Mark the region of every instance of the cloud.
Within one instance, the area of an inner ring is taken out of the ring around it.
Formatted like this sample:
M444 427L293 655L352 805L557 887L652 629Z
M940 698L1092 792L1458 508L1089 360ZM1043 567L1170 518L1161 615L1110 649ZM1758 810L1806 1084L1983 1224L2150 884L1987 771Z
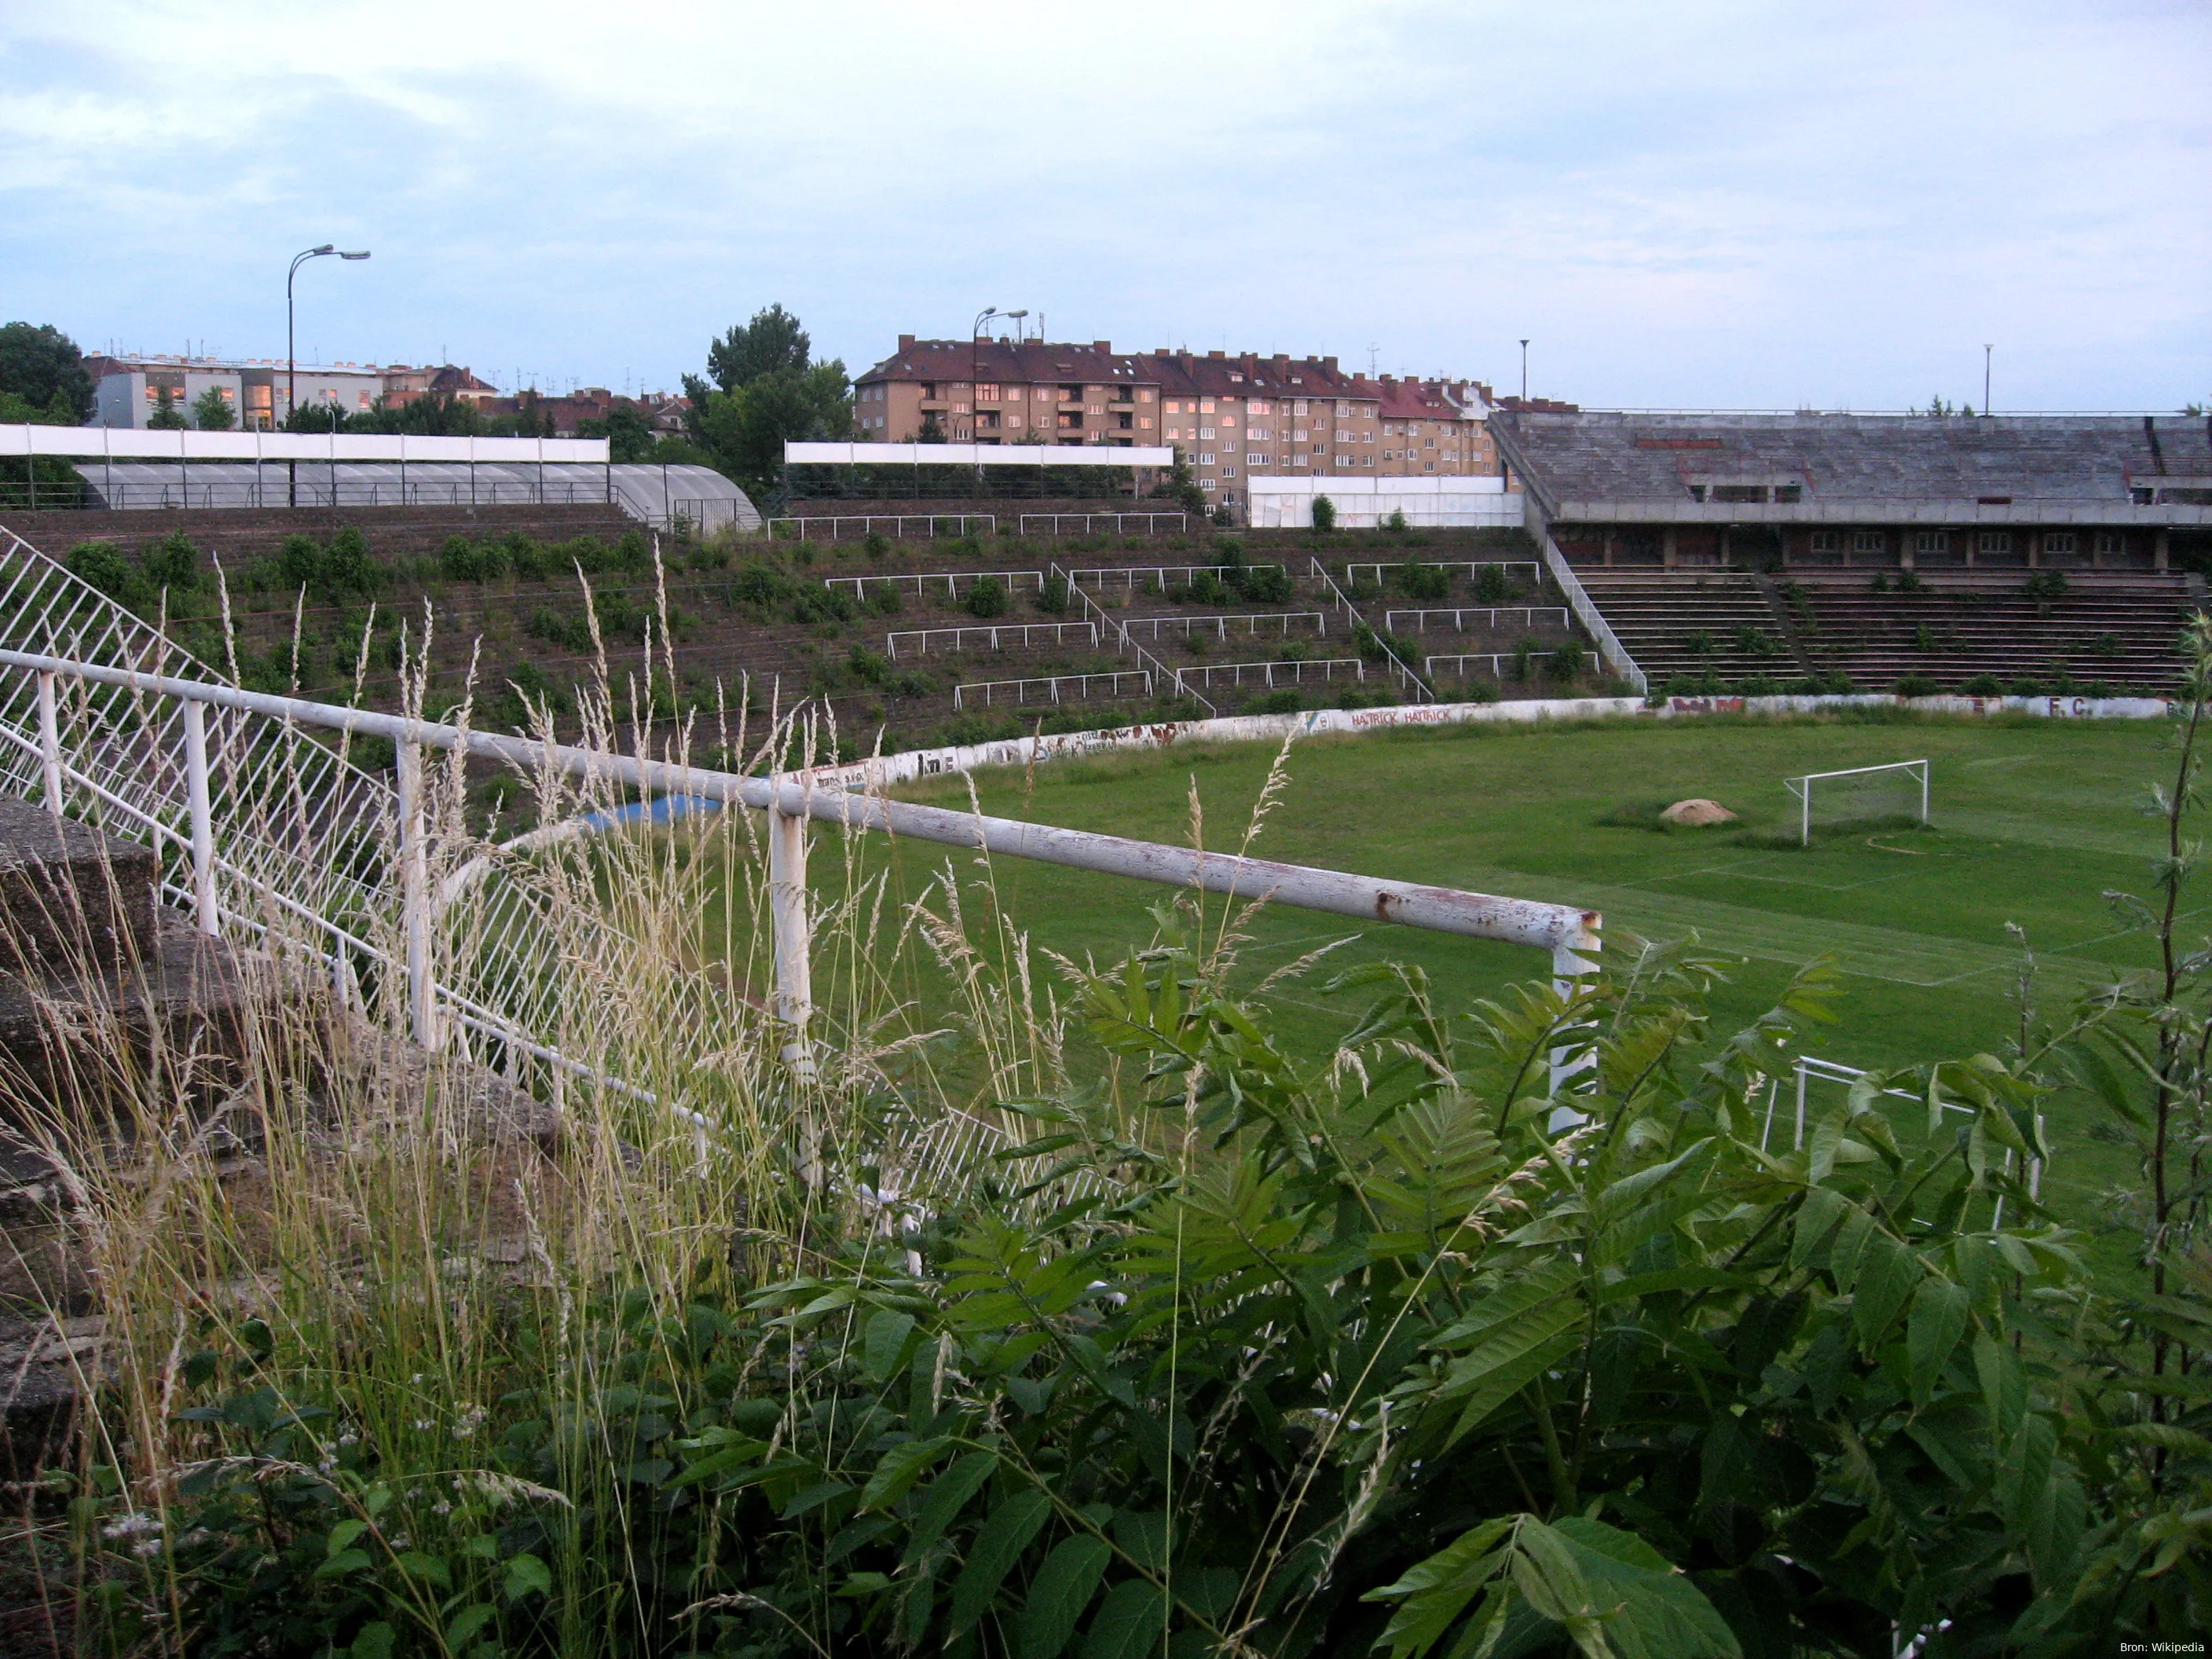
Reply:
M12 308L95 341L173 349L188 337L242 353L282 349L281 267L295 248L331 237L374 246L372 264L302 277L302 342L352 359L453 355L504 377L666 384L698 361L709 332L779 299L855 365L881 356L897 331L954 333L983 304L1030 305L1064 337L1335 352L1356 364L1508 376L1528 334L1540 389L1602 403L1881 405L1978 393L1981 342L1999 341L2005 406L2166 406L2212 392L2212 330L2202 276L2212 251L2211 18L2197 4L1797 3L1329 4L893 5L130 4L82 1L0 18L0 204Z

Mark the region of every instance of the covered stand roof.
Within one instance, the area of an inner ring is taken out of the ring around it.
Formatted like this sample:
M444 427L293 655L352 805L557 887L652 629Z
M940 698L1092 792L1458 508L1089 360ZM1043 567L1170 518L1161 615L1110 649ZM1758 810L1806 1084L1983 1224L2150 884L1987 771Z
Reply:
M1502 453L1551 519L1797 521L1884 517L1895 520L2185 524L2212 523L2212 422L2198 416L1964 416L1583 412L1499 414L1492 420ZM1767 501L1711 501L1714 491L1733 485L1767 486Z
M690 465L498 463L408 462L223 462L156 463L81 460L77 467L96 503L112 509L283 507L290 504L350 507L600 503L611 498L630 517L652 526L667 528L673 511L702 531L758 529L761 515L738 485L708 467Z

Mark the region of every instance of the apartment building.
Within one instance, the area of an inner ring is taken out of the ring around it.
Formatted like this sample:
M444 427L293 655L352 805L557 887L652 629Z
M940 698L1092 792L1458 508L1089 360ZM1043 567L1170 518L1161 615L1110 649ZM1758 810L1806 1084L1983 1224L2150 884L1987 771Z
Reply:
M229 407L234 428L269 431L282 422L294 399L301 405L333 407L350 416L368 411L380 399L397 407L434 390L481 405L500 394L465 368L387 366L348 362L324 365L301 362L289 370L283 360L152 355L131 356L91 354L84 361L96 387L95 425L142 429L159 409L165 393L174 413L190 420L193 405L210 389Z
M1181 351L1116 353L1108 340L1085 344L996 339L928 341L902 334L897 351L855 380L855 436L864 441L1042 444L1169 445L1177 449L1207 497L1243 514L1249 504L1249 481L1255 476L1351 477L1497 471L1486 427L1487 389L1467 382L1425 381L1345 373L1335 358Z
M1381 376L1382 473L1389 476L1495 476L1498 471L1497 453L1486 417L1493 402L1487 387L1478 383L1405 379Z

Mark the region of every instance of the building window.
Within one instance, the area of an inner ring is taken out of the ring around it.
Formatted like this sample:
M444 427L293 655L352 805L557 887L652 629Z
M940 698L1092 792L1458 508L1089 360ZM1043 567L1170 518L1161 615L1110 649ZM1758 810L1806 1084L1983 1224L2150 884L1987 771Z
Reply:
M1215 412L1216 406L1215 400L1209 398L1201 398L1198 404L1199 413L1208 414Z
M1264 399L1254 399L1248 402L1247 413L1252 416L1263 416L1272 412L1270 403Z
M1221 469L1220 476L1224 478L1231 478L1237 476L1237 469L1234 466L1225 466Z
M1197 435L1203 440L1212 440L1216 435L1216 428L1209 427L1202 427L1197 429Z
M1147 416L1140 416L1138 419L1139 428L1149 430L1154 425L1153 417Z
M2073 532L2048 532L2042 537L2042 550L2045 554L2071 556L2076 554L2078 543L2076 534Z
M2124 532L2099 532L2096 536L2095 552L2099 557L2115 557L2123 556L2126 549L2126 540Z
M1200 487L1204 490L1212 491L1218 488L1216 481L1211 478L1200 480Z
M1362 458L1361 465L1371 468L1376 464L1374 455L1368 455Z
M1246 465L1255 466L1267 465L1270 458L1264 453L1248 453L1245 458Z
M998 401L1000 397L1000 388L997 385L989 383L978 383L975 389L975 395L978 401Z
M1335 459L1335 464L1341 467L1347 467L1352 465L1352 457L1340 454Z
M1216 456L1212 453L1200 453L1198 458L1200 465L1210 466L1215 465Z
M1855 553L1868 554L1881 554L1887 550L1887 533L1881 530L1858 530L1854 532L1852 550Z
M1838 533L1832 530L1815 530L1810 533L1808 551L1818 554L1833 553L1838 550Z
M1147 403L1152 402L1154 395L1151 389L1139 388L1136 392L1136 401L1142 403Z
M1915 533L1915 553L1919 556L1942 556L1949 551L1949 535L1948 530L1923 530Z
M1435 471L1435 463L1432 461L1425 462L1425 471L1431 472Z
M1996 530L1983 530L1978 534L1978 550L1981 555L2009 554L2012 547L2012 538L2009 531Z

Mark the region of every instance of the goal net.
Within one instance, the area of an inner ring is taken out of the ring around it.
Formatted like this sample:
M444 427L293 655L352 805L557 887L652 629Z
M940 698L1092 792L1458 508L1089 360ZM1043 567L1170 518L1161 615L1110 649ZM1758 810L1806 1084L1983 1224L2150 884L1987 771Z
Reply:
M1802 775L1784 781L1797 800L1802 844L1808 844L1816 828L1845 825L1896 826L1928 822L1929 802L1929 761L1923 759Z

